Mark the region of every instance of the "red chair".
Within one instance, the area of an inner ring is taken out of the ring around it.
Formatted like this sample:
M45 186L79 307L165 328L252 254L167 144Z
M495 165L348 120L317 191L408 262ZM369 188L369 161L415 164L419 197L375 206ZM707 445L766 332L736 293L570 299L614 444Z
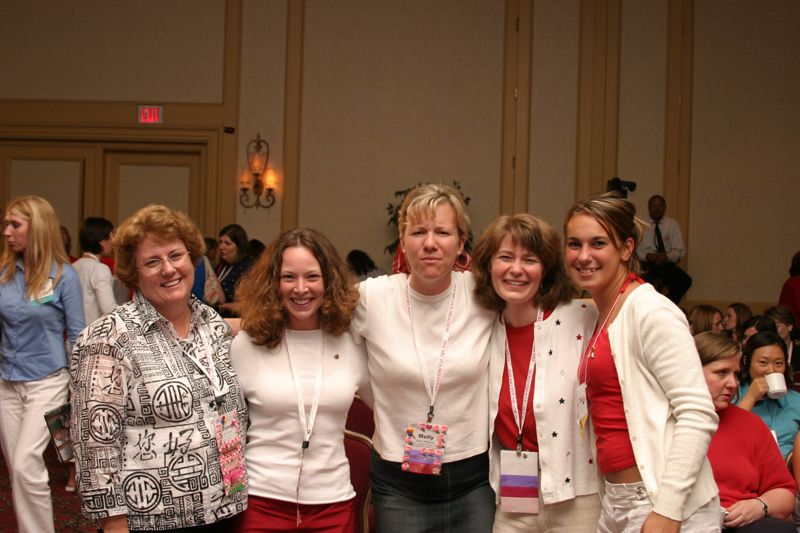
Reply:
M345 453L349 461L351 482L356 493L355 501L357 512L357 524L359 533L369 533L375 531L373 515L371 505L371 493L369 475L370 462L372 450L371 439L362 434L345 429L344 436Z
M362 400L357 396L355 396L348 413L345 428L349 430L371 438L373 438L375 426L372 409Z

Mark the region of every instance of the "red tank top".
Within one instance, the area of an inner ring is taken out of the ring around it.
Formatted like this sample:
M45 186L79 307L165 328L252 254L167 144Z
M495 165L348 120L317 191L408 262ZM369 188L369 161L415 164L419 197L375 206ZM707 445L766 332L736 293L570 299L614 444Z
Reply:
M601 330L596 331L589 343L589 349L580 366L580 383L587 383L586 392L592 422L597 438L596 442L598 466L604 475L637 465L630 440L619 378L614 362L607 330L604 324ZM624 292L633 280L642 282L633 272L620 289L620 294Z

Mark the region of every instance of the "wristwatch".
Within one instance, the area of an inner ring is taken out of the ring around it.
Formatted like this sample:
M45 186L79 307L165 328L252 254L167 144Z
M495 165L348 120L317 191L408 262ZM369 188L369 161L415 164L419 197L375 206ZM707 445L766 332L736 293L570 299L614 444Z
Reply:
M768 515L768 506L767 504L762 498L758 497L755 499L758 500L761 504L763 506L764 516L767 517Z

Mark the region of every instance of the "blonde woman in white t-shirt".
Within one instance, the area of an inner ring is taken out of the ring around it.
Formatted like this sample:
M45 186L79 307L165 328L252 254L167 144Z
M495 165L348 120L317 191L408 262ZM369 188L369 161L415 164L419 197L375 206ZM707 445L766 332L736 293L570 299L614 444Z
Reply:
M359 285L360 299L351 330L365 340L375 404L374 456L371 465L371 482L377 529L383 533L432 531L491 532L495 509L494 496L488 480L488 342L494 315L477 304L473 296L474 280L470 272L453 272L458 257L462 255L469 230L469 220L462 196L452 187L441 185L422 185L408 192L399 212L399 238L410 273L367 279Z

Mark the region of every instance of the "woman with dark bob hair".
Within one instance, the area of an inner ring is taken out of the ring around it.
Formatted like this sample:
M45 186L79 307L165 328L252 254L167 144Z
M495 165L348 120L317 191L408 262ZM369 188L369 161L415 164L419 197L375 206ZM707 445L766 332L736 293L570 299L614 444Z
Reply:
M135 291L133 299L103 316L82 332L73 351L71 369L72 415L71 434L78 465L78 484L84 515L96 521L106 533L189 528L194 532L221 531L225 519L246 509L247 487L243 450L247 415L245 400L228 356L232 336L230 326L213 310L191 296L195 265L204 252L204 238L186 214L160 205L148 205L127 218L112 235L118 278Z
M217 266L216 273L225 294L225 302L219 306L220 314L224 317L229 318L238 316L238 304L235 300L236 287L241 277L248 272L254 262L250 252L249 241L247 234L243 227L237 224L230 224L221 229L218 236L219 262Z
M788 363L788 354L785 342L774 331L761 331L751 336L744 346L740 379L739 400L738 405L743 409L751 411L761 417L773 432L784 457L792 451L794 440L800 428L800 394L790 388L785 396L775 399L769 397L766 376L773 373L782 374L787 383L791 383L791 368Z
M287 231L277 238L242 279L237 289L242 330L232 344L231 357L250 407L250 422L247 433L246 456L250 482L250 499L248 509L239 519L237 530L244 532L287 530L352 532L355 526L354 491L350 483L349 464L344 450L343 435L347 414L356 392L371 402L366 356L363 346L356 345L348 329L359 296L347 267L327 238L316 230L299 228Z
M588 434L579 432L576 398L578 363L592 333L597 317L594 305L572 299L574 292L565 271L560 236L547 223L529 214L497 217L486 229L473 251L473 272L476 280L475 297L481 304L497 313L490 343L489 382L490 478L498 503L494 525L494 532L569 530L574 533L594 533L600 513L596 468L590 461L592 448ZM538 496L534 486L528 487L524 494L519 482L519 475L539 478Z
M720 493L720 499L724 512L724 531L759 533L795 533L794 527L785 521L792 513L797 487L768 428L759 417L732 404L738 389L737 375L739 371L741 352L737 342L721 334L704 332L694 337L711 397L719 417L719 427L712 439L708 455Z
M659 531L680 531L705 532L720 531L719 495L705 454L718 421L685 316L679 308L638 276L635 248L640 239L642 223L636 216L634 204L607 192L576 203L568 211L565 221L567 272L576 286L590 293L598 308L599 321L579 368L579 405L588 399L588 413L596 436L597 464L606 481L602 512L598 525L598 532Z

